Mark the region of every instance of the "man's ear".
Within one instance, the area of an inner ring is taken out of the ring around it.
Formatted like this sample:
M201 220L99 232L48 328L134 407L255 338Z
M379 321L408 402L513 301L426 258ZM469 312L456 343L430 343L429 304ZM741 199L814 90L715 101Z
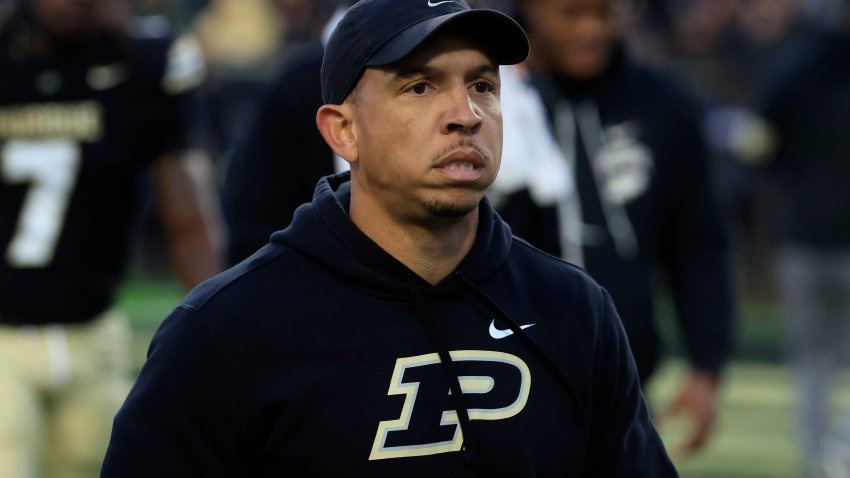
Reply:
M359 155L353 110L351 104L324 105L317 111L316 124L324 139L336 154L353 165L358 159Z

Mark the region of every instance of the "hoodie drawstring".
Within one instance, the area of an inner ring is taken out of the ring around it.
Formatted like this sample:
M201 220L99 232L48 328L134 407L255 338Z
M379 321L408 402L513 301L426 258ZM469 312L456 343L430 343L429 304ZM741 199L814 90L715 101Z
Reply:
M581 430L584 426L584 420L590 418L590 414L582 403L574 385L553 359L535 342L528 336L526 332L483 291L463 275L460 271L456 271L454 275L459 278L488 309L502 320L513 332L518 337L533 351L537 353L544 363L553 373L556 378L566 391L581 414L576 416L575 420L577 427Z
M466 465L471 468L477 468L477 458L473 444L477 443L473 436L472 428L470 422L467 404L458 379L458 374L446 345L445 336L440 329L439 325L428 312L429 308L426 300L420 288L409 280L409 290L419 317L430 339L437 349L442 371L451 391L450 398L457 414L463 438L463 442L461 452Z
M445 335L441 329L437 320L428 312L430 308L421 286L408 279L408 289L418 316L430 339L437 349L442 372L449 385L452 404L457 413L463 439L461 452L466 465L481 472L477 465L476 446L478 442L471 427L467 403L459 382L458 374L446 344ZM591 416L581 401L574 385L549 354L528 336L525 331L486 294L460 272L456 271L453 275L492 313L505 323L521 341L540 357L545 365L563 387L579 412L574 416L577 429L582 430Z

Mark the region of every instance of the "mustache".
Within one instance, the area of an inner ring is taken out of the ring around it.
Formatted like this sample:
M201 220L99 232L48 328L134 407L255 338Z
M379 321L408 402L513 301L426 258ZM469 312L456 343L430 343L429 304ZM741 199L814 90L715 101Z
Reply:
M470 139L464 138L440 151L432 157L432 161L436 162L458 150L465 148L472 148L486 161L492 161L491 153L482 146Z

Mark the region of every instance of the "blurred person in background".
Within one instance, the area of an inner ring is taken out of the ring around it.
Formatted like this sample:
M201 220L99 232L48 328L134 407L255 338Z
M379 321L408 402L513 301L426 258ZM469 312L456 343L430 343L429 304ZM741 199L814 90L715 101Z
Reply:
M731 348L733 301L726 232L711 187L706 148L701 133L701 112L690 94L665 77L630 59L623 40L630 2L614 0L518 0L518 12L528 30L532 46L527 83L536 88L565 166L560 168L572 178L560 182L573 190L558 194L539 194L534 185L499 199L500 210L515 234L548 252L582 266L611 293L622 316L644 385L659 363L660 351L653 300L657 291L657 269L665 271L692 369L677 395L664 411L664 416L685 415L693 426L680 451L688 454L704 445L716 420L719 377ZM506 153L502 170L512 168ZM507 132L505 151L511 149ZM510 178L500 176L495 184Z
M209 68L208 80L201 91L202 114L199 119L201 141L218 157L226 162L240 138L246 134L256 109L262 107L258 102L258 92L279 73L282 65L302 55L303 50L310 49L327 21L327 5L335 2L328 0L211 0L198 14L192 28L201 40Z
M234 145L237 137L244 132L244 126L252 111L257 90L268 80L279 58L288 26L273 0L211 0L198 14L191 27L200 40L209 70L207 80L200 90L200 113L197 124L200 140L217 159L227 154Z
M209 5L212 0L128 0L136 21L148 19L150 17L159 17L166 20L169 27L179 31L184 31L188 29L196 19L198 14Z
M0 0L0 18L5 17L8 13L8 12L11 7L11 0Z
M287 28L285 44L285 48L290 49L294 46L300 46L312 44L320 37L325 29L329 14L333 13L338 3L353 3L344 0L340 1L330 0L271 0L286 21Z
M772 283L772 260L765 212L770 209L770 198L764 194L764 180L749 162L763 154L770 141L756 112L758 100L770 83L781 76L806 42L808 23L804 18L804 0L766 0L728 1L692 0L676 7L674 16L675 34L670 36L670 63L705 100L705 133L711 152L711 162L718 199L736 242L735 267L739 290L749 298L772 300L775 293Z
M203 75L203 62L190 39L138 38L127 32L116 14L125 10L111 0L17 0L0 27L0 475L4 478L96 477L108 441L112 419L131 385L130 332L127 318L114 307L115 291L125 270L139 199L139 173L147 170L170 245L172 261L180 280L188 289L219 270L222 237L209 164L204 155L188 151L184 105Z
M292 31L301 36L307 30L313 41L304 45L283 64L265 87L247 121L248 129L228 159L225 169L224 207L231 234L228 257L231 264L239 262L267 243L272 233L289 225L296 207L311 200L317 179L336 172L334 155L315 126L315 113L323 103L320 86L320 71L326 38L322 38L322 28L331 22L335 26L334 14L341 15L348 2L336 0L314 0L309 3L309 15L299 11L306 24ZM332 28L324 29L329 34Z
M791 354L801 391L800 406L805 477L850 477L850 414L845 413L845 422L841 427L830 418L829 393L840 370L846 369L850 359L850 207L850 136L847 131L850 120L850 9L845 1L843 22L832 20L837 27L829 31L811 32L807 50L799 52L762 101L762 113L774 131L777 149L764 166L775 192L778 203L772 212L778 235L777 267Z

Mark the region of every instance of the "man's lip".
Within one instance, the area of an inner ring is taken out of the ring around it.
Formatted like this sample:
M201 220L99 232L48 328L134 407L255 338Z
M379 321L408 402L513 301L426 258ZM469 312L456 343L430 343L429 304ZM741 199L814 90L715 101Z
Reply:
M447 156L434 166L437 168L446 168L453 163L464 162L471 163L476 170L484 166L484 161L482 155L477 150L470 148L466 148L456 151Z

